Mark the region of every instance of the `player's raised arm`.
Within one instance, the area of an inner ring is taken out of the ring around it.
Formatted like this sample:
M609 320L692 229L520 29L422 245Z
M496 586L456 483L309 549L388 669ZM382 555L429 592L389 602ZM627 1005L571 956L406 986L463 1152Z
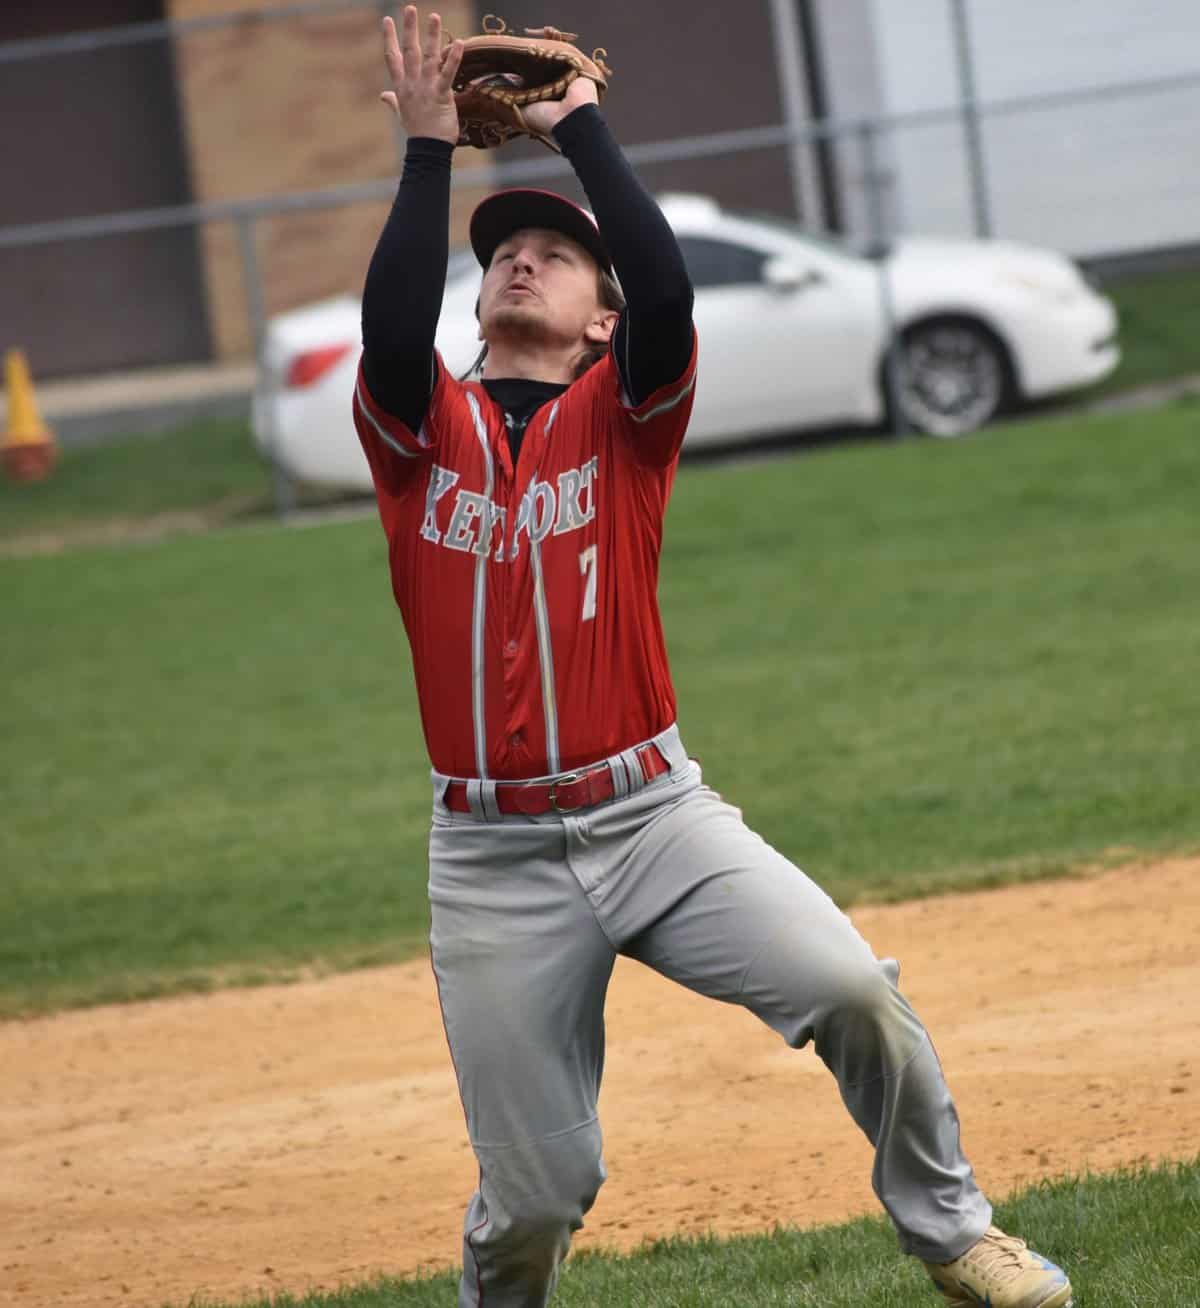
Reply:
M363 373L372 401L416 433L423 420L432 389L435 334L443 296L448 258L451 156L459 135L458 118L451 87L463 52L461 40L444 47L440 15L431 12L421 30L416 7L405 6L399 33L391 17L383 19L384 58L392 88L381 96L401 121L409 140L397 196L373 255L366 278L362 303Z
M693 290L679 246L661 210L634 173L598 109L598 95L592 81L582 78L572 82L564 99L527 106L524 117L542 130L550 131L575 170L585 190L628 304L614 336L614 351L628 394L639 404L657 390L679 379L689 364L693 346Z

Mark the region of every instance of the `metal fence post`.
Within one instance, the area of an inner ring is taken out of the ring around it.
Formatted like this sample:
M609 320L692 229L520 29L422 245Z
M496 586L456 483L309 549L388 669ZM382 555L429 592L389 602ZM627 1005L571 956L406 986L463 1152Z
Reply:
M296 507L295 487L278 458L273 419L273 403L276 380L266 358L266 312L257 248L254 215L240 212L235 219L242 264L244 286L258 370L256 393L264 399L263 409L268 425L268 450L273 469L274 504L277 516L284 518Z
M857 128L867 205L868 233L872 256L876 262L881 317L884 335L884 382L893 437L902 437L908 431L901 401L903 381L903 361L900 353L889 267L890 250L889 246L890 228L886 213L884 192L889 179L881 172L879 165L875 124L865 120Z
M802 36L796 12L796 0L769 0L769 6L776 66L785 123L794 135L787 148L793 203L796 219L812 225L819 194L812 157L812 143L803 136L810 116L801 52Z
M950 0L951 18L954 34L961 99L961 109L967 156L967 168L972 200L975 232L978 237L990 237L993 232L979 104L970 38L967 0Z

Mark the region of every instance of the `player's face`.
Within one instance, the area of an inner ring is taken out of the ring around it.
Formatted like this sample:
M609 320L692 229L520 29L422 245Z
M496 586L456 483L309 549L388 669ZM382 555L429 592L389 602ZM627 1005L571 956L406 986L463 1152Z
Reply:
M568 347L607 341L617 316L605 308L600 298L598 265L582 245L553 230L531 228L518 231L497 247L483 279L479 305L480 338L493 343L501 338Z

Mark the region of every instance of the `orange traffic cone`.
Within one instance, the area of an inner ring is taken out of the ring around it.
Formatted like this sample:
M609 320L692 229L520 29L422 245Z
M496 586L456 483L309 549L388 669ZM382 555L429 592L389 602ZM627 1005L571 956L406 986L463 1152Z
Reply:
M0 452L6 472L15 481L33 481L46 478L56 464L58 449L53 433L43 423L37 406L27 361L22 351L13 349L5 354L5 379L7 399L7 424L0 445Z

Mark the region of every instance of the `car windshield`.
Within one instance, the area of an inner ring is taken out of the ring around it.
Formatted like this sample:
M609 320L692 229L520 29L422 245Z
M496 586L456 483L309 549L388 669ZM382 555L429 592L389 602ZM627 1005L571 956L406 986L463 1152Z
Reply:
M844 258L860 259L864 257L864 251L849 239L828 233L813 231L794 221L783 218L776 214L745 210L739 211L727 211L734 217L747 222L765 226Z

